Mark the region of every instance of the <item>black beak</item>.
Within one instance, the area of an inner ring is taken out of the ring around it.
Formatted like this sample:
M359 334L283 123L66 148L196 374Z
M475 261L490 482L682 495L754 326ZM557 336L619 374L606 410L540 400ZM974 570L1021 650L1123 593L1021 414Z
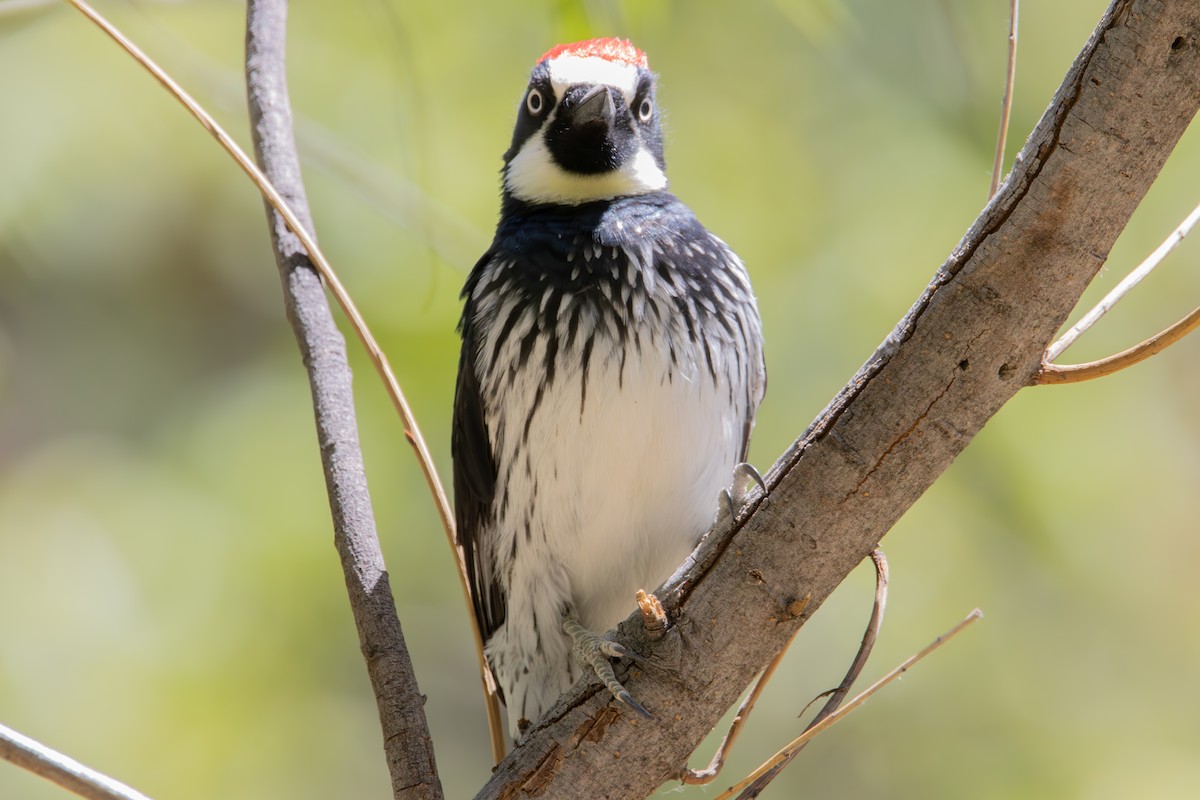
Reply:
M596 123L602 124L607 128L611 128L615 119L616 109L609 86L602 84L593 87L583 95L573 110L571 116L573 124L580 127Z
M544 133L545 141L555 161L567 171L579 174L601 174L619 169L626 159L636 153L638 140L623 99L612 86L601 84L590 86L577 85L571 88L561 102L559 113Z

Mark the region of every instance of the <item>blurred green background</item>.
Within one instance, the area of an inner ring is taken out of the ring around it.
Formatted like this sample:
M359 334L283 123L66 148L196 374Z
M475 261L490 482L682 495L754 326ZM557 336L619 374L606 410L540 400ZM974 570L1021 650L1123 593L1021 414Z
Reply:
M305 379L285 320L259 198L213 142L131 61L64 4L0 4L0 720L163 799L387 797L377 722L333 547ZM595 35L630 35L660 72L673 189L748 262L761 301L771 377L751 456L764 470L828 401L904 313L984 204L1005 67L1007 3L1002 0L778 0L771 2L358 3L298 3L291 13L290 77L308 189L322 242L385 347L446 473L460 283L489 240L497 210L499 164L530 65L552 43ZM1200 597L1195 590L1200 548L1200 336L1103 382L1021 392L885 540L894 582L885 628L863 686L979 605L987 619L815 743L765 796L905 798L1193 798L1200 780ZM427 492L389 404L358 347L352 345L365 454L385 553L427 708L448 797L468 797L489 775L488 749L465 610ZM99 4L246 143L240 2ZM841 680L870 608L871 574L860 568L804 630L727 769L736 779L801 728L795 716L811 697ZM1025 4L1009 164L1106 6L1100 0ZM1124 348L1180 317L1200 299L1199 243L1192 241L1063 360L1087 360ZM1083 303L1095 301L1171 231L1197 200L1200 142L1188 133ZM0 798L63 798L64 792L0 763Z

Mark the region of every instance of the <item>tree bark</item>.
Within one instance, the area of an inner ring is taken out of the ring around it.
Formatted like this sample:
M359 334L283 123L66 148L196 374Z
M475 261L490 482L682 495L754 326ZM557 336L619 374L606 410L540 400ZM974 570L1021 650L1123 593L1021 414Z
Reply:
M893 332L768 474L769 497L755 501L734 523L710 534L690 561L659 593L674 625L660 642L648 642L635 615L622 624L623 640L667 669L631 670L625 684L657 717L648 723L619 708L597 685L577 685L496 771L479 798L642 798L679 773L689 755L753 678L1003 405L1036 375L1045 348L1075 305L1200 105L1200 5L1193 0L1116 0L1108 9L1024 147L1010 176ZM793 613L804 596L811 597L799 617Z
M349 598L381 720L384 748L395 798L407 800L442 800L442 791L437 772L424 707L396 611L379 543L360 449L345 342L334 321L323 286L298 239L268 203L268 223L284 290L285 304L310 381L318 438L334 525L334 540L343 566ZM246 64L248 97L257 161L268 178L293 207L311 234L312 225L296 156L285 70L287 0L250 0L247 11Z

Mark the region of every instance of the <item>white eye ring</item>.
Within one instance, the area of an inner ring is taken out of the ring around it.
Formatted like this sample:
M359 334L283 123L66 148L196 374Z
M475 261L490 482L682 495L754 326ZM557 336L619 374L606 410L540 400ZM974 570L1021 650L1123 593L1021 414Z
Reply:
M638 114L640 121L645 122L651 118L653 111L653 104L650 98L647 97L642 100L638 109Z
M531 88L526 98L525 105L530 114L536 116L543 110L544 104L542 93L537 88Z

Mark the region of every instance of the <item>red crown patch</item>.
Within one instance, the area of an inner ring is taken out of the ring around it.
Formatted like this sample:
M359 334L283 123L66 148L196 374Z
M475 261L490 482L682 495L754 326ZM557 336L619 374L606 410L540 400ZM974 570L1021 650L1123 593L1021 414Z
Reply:
M636 67L649 68L646 54L627 40L619 38L597 38L589 40L555 46L542 55L538 63L563 56L573 56L583 58L600 58L608 61L628 64Z

